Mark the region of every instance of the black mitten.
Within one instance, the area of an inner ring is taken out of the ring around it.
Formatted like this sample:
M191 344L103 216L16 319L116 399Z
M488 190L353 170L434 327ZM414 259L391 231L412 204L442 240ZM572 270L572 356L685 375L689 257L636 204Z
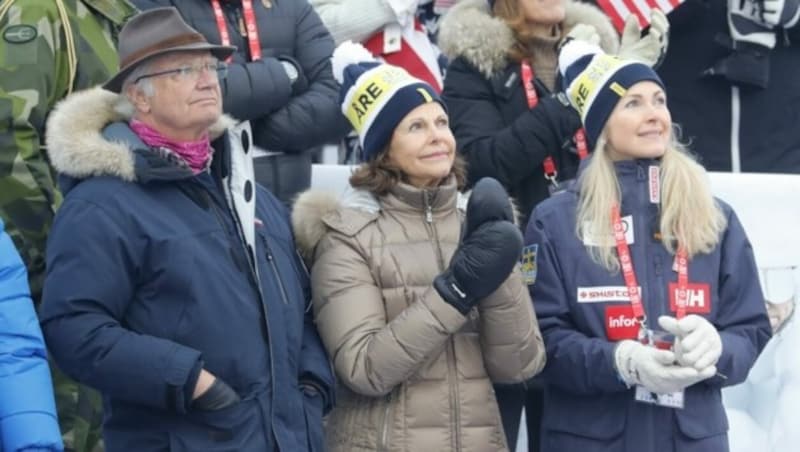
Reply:
M192 402L192 409L200 411L212 411L222 409L233 405L237 403L241 400L237 393L233 389L217 377L210 387L201 395Z
M447 270L435 278L434 287L443 299L464 315L483 298L495 291L510 274L519 258L523 243L521 232L513 223L506 221L491 221L480 225L470 234L464 240L454 253Z
M571 138L575 133L579 129L583 126L579 113L571 105L565 93L561 92L547 97L542 98L537 106L531 112L541 111L550 122L553 131L557 133L559 137L567 137Z
M491 221L506 221L513 222L514 218L512 206L508 194L501 184L495 179L488 177L484 177L476 183L470 195L467 207L464 237L468 236L482 224Z

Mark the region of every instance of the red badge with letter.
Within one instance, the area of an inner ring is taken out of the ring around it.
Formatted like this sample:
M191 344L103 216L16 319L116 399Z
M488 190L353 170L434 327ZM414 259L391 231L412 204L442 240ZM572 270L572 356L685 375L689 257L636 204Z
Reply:
M628 304L616 305L607 306L605 310L605 326L607 338L611 341L618 341L626 339L637 339L640 326L635 316L634 316L632 307Z
M709 314L711 311L711 298L710 285L706 283L687 283L687 305L685 311L688 315L690 313L699 314ZM678 292L679 288L677 283L673 282L669 284L669 294L670 310L677 313L677 300L680 298Z

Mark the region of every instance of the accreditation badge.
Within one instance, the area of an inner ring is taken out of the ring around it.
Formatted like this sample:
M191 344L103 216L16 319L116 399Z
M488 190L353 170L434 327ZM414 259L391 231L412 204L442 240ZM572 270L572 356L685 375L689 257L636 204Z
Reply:
M635 400L639 402L661 406L669 408L682 409L684 408L684 391L680 391L664 394L660 394L652 392L641 386L637 385L635 389Z

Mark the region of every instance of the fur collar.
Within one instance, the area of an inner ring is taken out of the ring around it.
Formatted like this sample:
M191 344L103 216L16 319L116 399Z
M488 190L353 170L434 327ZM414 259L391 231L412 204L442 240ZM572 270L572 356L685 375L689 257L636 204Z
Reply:
M491 16L487 0L462 0L450 9L441 21L438 43L443 53L450 59L462 57L479 70L486 78L490 78L504 69L508 64L507 53L514 43L512 31L503 20ZM600 45L606 52L616 53L619 46L619 36L607 16L595 6L571 0L565 0L566 17L563 23L564 33L568 33L575 25L582 23L594 26L602 39Z
M78 179L100 176L112 176L128 181L137 181L136 159L133 151L136 144L128 141L109 140L103 133L105 128L112 123L126 121L130 119L113 110L119 95L97 87L71 94L56 105L47 122L46 134L47 152L54 167L59 173ZM234 125L234 120L224 114L208 131L212 139L218 138L230 127Z
M342 232L348 235L352 235L378 216L380 209L380 205L377 199L369 192L348 188L340 199L329 191L311 190L304 192L298 196L293 206L291 217L296 245L302 257L309 263L313 262L314 250L319 242L328 231L328 224L344 226ZM348 222L338 221L342 219L341 209L348 209Z

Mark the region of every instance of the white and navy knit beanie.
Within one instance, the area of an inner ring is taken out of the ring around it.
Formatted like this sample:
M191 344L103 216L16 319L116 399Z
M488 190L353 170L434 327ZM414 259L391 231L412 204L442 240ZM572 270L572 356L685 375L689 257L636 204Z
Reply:
M648 65L631 60L622 60L615 56L605 54L598 45L579 40L571 40L562 47L559 56L559 67L562 77L563 87L571 104L580 114L590 146L594 146L606 123L617 103L631 86L642 81L652 81L664 88L663 82L654 70Z
M336 48L332 56L332 68L334 76L341 86L340 93L341 111L347 118L358 135L362 147L364 160L372 160L387 146L397 125L411 111L421 105L431 102L438 102L445 107L436 91L427 83L410 75L405 69L378 61L361 45L346 40Z

